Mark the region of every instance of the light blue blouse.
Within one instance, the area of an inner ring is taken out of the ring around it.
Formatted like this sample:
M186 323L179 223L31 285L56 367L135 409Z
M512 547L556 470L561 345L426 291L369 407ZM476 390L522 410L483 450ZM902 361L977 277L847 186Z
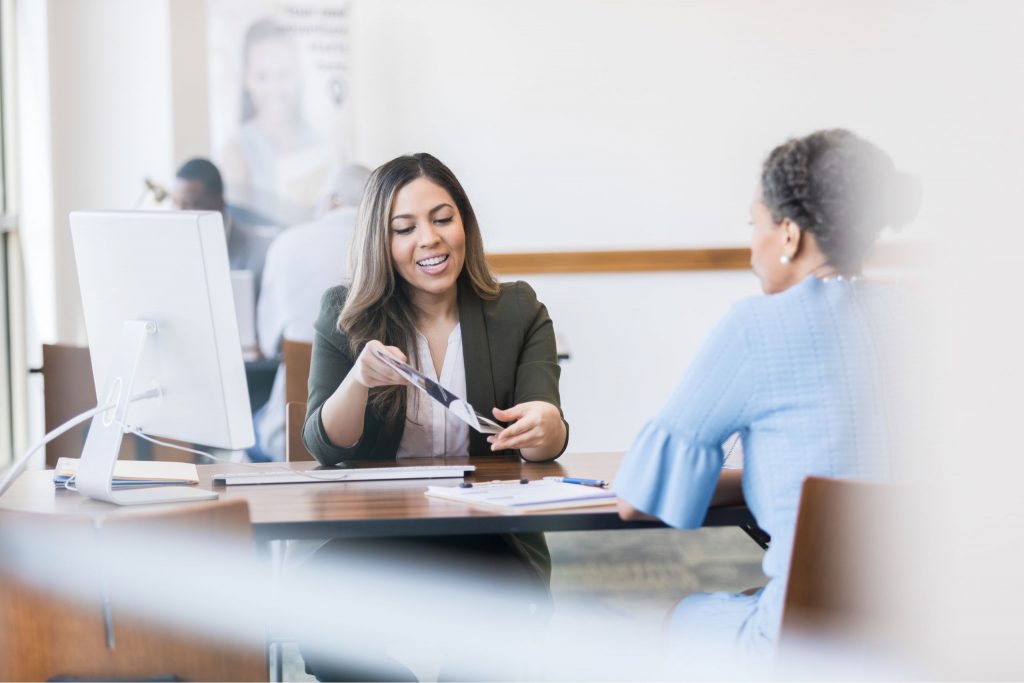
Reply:
M905 307L897 305L894 288L859 280L821 280L812 276L779 294L741 300L713 330L662 412L642 429L623 462L614 484L619 496L638 509L681 529L701 526L723 463L723 442L736 431L742 438L744 457L743 492L757 523L773 538L762 565L770 581L758 596L718 594L690 596L678 607L675 632L686 638L687 630L698 629L702 641L712 635L748 654L770 654L778 634L802 479L809 475L876 479L889 477L895 447L897 380L894 351L906 319Z

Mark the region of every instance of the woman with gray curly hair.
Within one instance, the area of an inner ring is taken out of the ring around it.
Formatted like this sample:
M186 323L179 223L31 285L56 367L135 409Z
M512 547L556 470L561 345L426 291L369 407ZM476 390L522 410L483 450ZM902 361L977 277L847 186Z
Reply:
M772 537L762 565L769 582L753 594L694 594L679 602L670 626L676 653L736 652L757 660L771 655L778 635L801 486L806 475L867 479L887 479L897 452L898 408L904 387L894 358L907 317L894 287L862 278L862 262L882 228L901 226L915 216L920 197L915 180L895 170L891 158L876 146L846 130L824 130L780 144L767 157L750 211L753 229L751 264L765 294L736 304L710 335L663 411L643 428L626 456L615 482L623 519L657 518L676 528L699 528L709 505L746 502L761 528ZM723 443L736 432L743 441L744 468L723 470Z

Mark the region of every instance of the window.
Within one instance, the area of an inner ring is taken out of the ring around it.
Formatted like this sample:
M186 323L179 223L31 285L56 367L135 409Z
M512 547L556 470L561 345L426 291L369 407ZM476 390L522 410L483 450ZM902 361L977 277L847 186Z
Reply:
M16 223L13 213L12 180L11 162L13 158L10 127L13 99L10 95L13 82L11 77L14 51L14 0L0 0L0 467L12 461L16 443L14 410L17 392L25 383L12 381L17 375L14 348L20 345L13 343L12 331L19 329L18 325L12 323L12 282L12 254L17 251L12 248Z

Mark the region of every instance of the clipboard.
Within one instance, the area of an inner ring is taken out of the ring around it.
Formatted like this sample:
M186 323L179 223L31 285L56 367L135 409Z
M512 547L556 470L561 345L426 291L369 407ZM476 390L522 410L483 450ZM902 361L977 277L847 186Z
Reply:
M526 512L609 505L616 503L616 494L610 489L543 480L534 480L524 484L518 480L474 484L470 487L428 486L425 495L508 512Z
M414 386L418 388L426 394L434 401L442 405L461 420L477 431L484 434L497 434L504 430L504 427L476 411L470 404L411 366L396 359L380 349L375 349L375 353L379 357Z

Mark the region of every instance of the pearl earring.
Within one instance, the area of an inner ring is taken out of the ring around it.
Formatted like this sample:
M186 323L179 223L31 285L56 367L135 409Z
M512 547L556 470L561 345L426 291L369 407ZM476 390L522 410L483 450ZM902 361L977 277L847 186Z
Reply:
M791 259L788 255L784 254L779 257L779 262L783 265L788 265L791 261Z

